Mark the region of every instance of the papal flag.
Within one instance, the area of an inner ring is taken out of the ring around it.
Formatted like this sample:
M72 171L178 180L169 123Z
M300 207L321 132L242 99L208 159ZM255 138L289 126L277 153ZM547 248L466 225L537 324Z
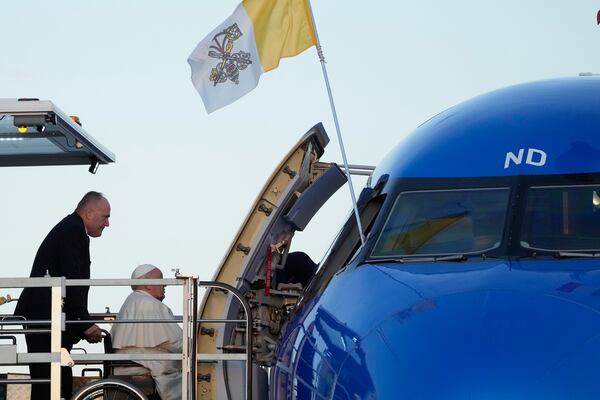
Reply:
M208 113L232 103L256 87L262 73L272 70L278 66L281 58L297 55L317 43L308 0L244 0L235 10L233 14L198 44L188 59L191 69L192 82L201 96Z

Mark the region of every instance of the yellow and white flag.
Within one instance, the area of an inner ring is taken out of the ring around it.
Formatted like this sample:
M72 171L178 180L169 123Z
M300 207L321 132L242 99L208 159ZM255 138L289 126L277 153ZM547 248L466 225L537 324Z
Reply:
M256 87L261 74L277 67L281 58L294 56L317 43L308 0L244 0L235 10L233 14L198 44L188 59L191 69L192 82L201 96L208 113L232 103Z

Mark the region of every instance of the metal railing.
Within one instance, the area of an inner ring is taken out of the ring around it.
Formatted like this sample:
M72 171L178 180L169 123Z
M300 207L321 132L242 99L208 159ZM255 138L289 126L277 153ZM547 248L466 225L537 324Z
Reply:
M51 287L51 320L20 320L3 318L0 322L0 334L19 334L50 333L51 337L50 353L17 353L15 344L14 357L0 353L0 365L24 365L34 363L51 363L50 379L30 379L0 380L4 384L27 384L50 383L51 400L60 400L61 366L72 366L76 364L96 364L104 361L169 360L182 361L182 399L196 400L197 361L245 361L246 375L246 399L252 398L252 316L248 300L235 288L225 283L209 281L199 281L196 276L179 274L173 279L67 279L63 277L27 278L0 278L0 288ZM130 286L132 285L150 285L183 286L183 318L170 320L162 319L148 320L140 319L118 320L107 320L103 318L86 320L66 320L62 308L62 301L66 293L66 286ZM177 354L120 353L116 354L68 354L61 346L62 333L67 324L96 323L110 324L121 323L181 323L183 332L183 351L181 355ZM246 350L244 354L200 354L196 353L198 328L200 323L246 323ZM222 289L232 294L241 303L246 319L198 319L198 287ZM49 325L51 329L29 329L29 325ZM11 328L20 325L22 329ZM5 326L12 327L5 330Z
M0 279L0 287L5 288L23 288L46 287L51 288L50 321L45 321L44 324L50 324L51 343L50 348L50 353L14 353L14 357L7 358L5 355L4 360L0 359L0 364L9 365L15 365L35 363L50 363L50 379L30 380L30 383L50 383L50 390L51 400L56 400L60 399L61 367L62 362L61 351L61 342L62 330L64 330L64 317L62 313L62 300L66 291L66 279L63 277L52 278L48 277L46 278L4 278ZM10 333L35 333L36 330L23 328L20 332L14 330ZM18 381L23 384L23 379Z

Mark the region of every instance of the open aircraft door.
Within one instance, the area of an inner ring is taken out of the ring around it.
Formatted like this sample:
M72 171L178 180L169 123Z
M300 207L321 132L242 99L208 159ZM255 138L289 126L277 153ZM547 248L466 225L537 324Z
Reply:
M252 383L254 399L268 399L267 368L273 364L277 339L282 327L302 293L306 282L292 282L288 279L284 282L280 278L289 266L286 263L290 242L295 232L303 230L310 220L319 209L348 179L336 164L325 164L318 162L329 140L321 123L309 130L281 161L260 192L244 222L229 247L212 280L235 286L249 301L253 316L252 337L253 360ZM246 380L246 373L243 361L200 361L198 367L198 378L197 389L198 399L243 399ZM243 353L246 348L246 328L243 323L220 323L202 322L197 333L198 353ZM228 293L214 288L205 293L198 315L201 320L214 320L218 319L243 320L240 304Z

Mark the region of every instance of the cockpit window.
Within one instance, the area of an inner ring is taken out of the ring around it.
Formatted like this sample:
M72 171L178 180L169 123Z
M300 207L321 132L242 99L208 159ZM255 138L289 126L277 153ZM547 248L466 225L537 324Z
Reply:
M371 255L372 258L381 258L429 255L463 254L483 252L500 246L503 234L505 217L508 206L510 192L508 188L445 190L403 192L398 196Z
M531 187L528 191L525 211L521 233L521 246L532 249L556 251L571 251L600 250L600 185L582 185L580 186L563 186Z

